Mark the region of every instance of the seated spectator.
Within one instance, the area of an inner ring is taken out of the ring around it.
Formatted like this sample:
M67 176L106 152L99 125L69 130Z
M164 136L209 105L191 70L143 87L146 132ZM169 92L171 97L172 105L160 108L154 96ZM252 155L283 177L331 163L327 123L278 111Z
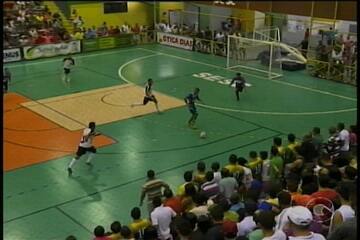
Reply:
M220 192L219 186L217 182L214 179L214 173L211 171L209 171L205 173L206 182L201 185L201 190L205 195L208 198L212 200L216 199L218 196Z
M287 230L289 220L288 219L288 212L291 207L291 203L292 197L290 193L286 191L282 191L278 194L279 210L281 211L275 218L276 224L275 228L276 230L280 230L286 232Z
M205 175L206 173L206 167L205 163L201 161L197 165L197 171L194 176L194 183L196 183L199 188L203 183L207 182L206 181Z
M118 25L114 28L113 33L114 31L114 35L117 35L121 33L119 26Z
M74 30L72 36L71 36L73 40L83 40L84 36L84 34L78 29L76 30Z
M94 233L95 237L94 240L112 240L107 236L105 235L105 231L104 227L99 225L100 226L98 226L94 229Z
M317 177L314 174L313 169L305 168L302 173L301 176L301 189L300 187L302 194L312 195L310 194L317 192L319 188L317 183L318 181Z
M242 202L240 202L240 195L237 193L233 193L230 198L230 203L231 205L230 210L236 212L237 212L241 209L244 209L245 207L244 203Z
M219 203L222 207L224 212L224 221L230 221L235 222L235 223L239 221L239 214L238 216L237 212L231 210L231 206L227 200L223 200Z
M209 209L210 214L209 214L213 224L212 223L212 227L210 227L205 235L205 239L213 240L218 239L224 239L223 222L224 213L222 207L219 205L215 205Z
M311 212L305 207L300 206L296 206L289 209L288 214L289 224L289 228L292 232L292 236L289 236L289 240L301 240L305 239L318 240L325 240L324 236L320 234L316 233L310 231L310 226L313 220L313 217Z
M287 238L286 234L282 231L277 229L275 230L274 228L276 223L275 220L275 215L273 212L269 211L261 211L258 216L257 218L259 227L262 231L262 236L263 236L262 240L286 240Z
M221 170L222 178L219 183L219 188L220 192L226 199L230 199L232 193L237 191L239 186L235 178L231 176L229 171L226 167Z
M190 237L192 233L192 228L190 222L186 219L182 217L178 217L180 218L175 219L174 223L175 227L175 230L178 236L178 240L179 239L187 240L185 239L191 239Z
M253 201L249 200L248 199L245 203L245 218L237 224L238 229L238 233L237 236L246 236L252 231L256 228L256 224L253 217L257 208L257 203Z
M170 228L170 224L172 220L176 215L176 214L170 207L166 207L162 205L161 199L160 197L156 197L153 199L153 203L154 209L151 213L151 219L152 225L156 227L158 232L158 237L161 239L165 240L171 238Z
M287 189L290 193L291 195L291 199L292 203L294 206L299 205L297 206L302 206L306 207L312 198L310 195L302 194L301 193L299 190L299 185L297 180L293 179L289 179L288 181L287 179Z
M195 207L190 210L190 212L194 214L198 217L202 215L206 215L210 212L208 210L207 201L208 199L204 193L196 193L193 198L194 204L195 202Z
M110 227L111 231L111 232L108 237L109 239L114 240L118 240L122 239L122 236L120 232L122 228L121 224L119 223L121 222L116 221L112 223Z
M163 205L171 208L179 215L183 212L181 198L177 196L173 196L173 191L172 193L171 189L165 189L164 192L165 199Z
M351 191L356 191L355 185L352 186L348 184L341 184L336 188L336 192L339 194L340 198L341 206L332 214L329 230L329 234L331 234L335 229L338 226L344 222L349 220L355 217L355 212L353 208L351 207L350 198Z
M144 229L145 229L150 226L151 226L151 224L149 220L145 218L142 219L141 217L141 213L140 208L136 207L131 210L131 216L133 220L133 222L129 224L129 227L134 237L137 239L144 236Z
M130 27L127 22L123 22L125 23L121 26L121 33L130 33Z
M71 13L70 19L73 20L75 20L78 16L77 10L75 9L73 9Z
M218 162L214 162L213 164L212 162L211 168L214 174L214 178L215 182L219 183L221 179L221 172L219 171L220 169L220 164Z
M327 175L320 175L319 177L318 184L319 182L319 187L318 191L310 195L314 198L323 198L328 199L332 202L334 206L340 206L340 199L338 193L334 190L330 188L331 180L331 178Z
M86 31L85 38L88 39L95 39L96 37L96 31L91 30L93 29L88 28L87 33Z
M122 238L120 239L127 240L134 240L134 238L130 229L128 228L130 227L124 226L121 229L121 234Z

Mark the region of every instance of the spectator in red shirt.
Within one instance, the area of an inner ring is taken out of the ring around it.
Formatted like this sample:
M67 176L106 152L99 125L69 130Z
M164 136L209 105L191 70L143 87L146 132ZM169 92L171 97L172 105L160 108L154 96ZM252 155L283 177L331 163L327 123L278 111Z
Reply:
M165 189L164 191L164 195L166 199L164 201L163 205L171 208L179 215L182 213L183 209L182 210L182 205L181 198L172 196L174 195L171 189Z
M104 227L99 225L100 226L98 226L94 229L94 233L95 237L94 240L112 240L107 236L105 235L105 231Z
M314 198L325 198L331 200L335 207L336 209L336 206L340 206L340 199L338 193L334 190L330 188L331 182L331 178L327 175L320 175L318 179L319 183L319 190L311 195Z

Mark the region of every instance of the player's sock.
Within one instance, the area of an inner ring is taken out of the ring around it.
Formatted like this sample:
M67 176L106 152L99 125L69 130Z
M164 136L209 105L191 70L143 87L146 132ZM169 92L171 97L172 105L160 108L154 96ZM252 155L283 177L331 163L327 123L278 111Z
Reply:
M89 153L88 159L86 160L86 164L90 164L92 159L94 158L95 154L93 153Z
M77 161L76 158L73 158L69 164L68 167L69 168L71 169L72 167L75 163Z

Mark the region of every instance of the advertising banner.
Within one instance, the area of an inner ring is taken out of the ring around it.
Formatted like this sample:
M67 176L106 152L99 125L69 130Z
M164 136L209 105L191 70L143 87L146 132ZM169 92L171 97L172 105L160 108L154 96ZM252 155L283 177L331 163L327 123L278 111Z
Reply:
M161 32L157 32L157 41L161 44L176 47L188 50L192 50L193 48L193 38L182 36L165 33Z
M20 61L21 59L21 52L19 48L15 48L13 49L4 49L3 52L3 62L9 62Z
M104 38L98 38L98 45L99 49L103 49L114 48L115 46L115 38L113 37L106 37Z
M84 52L92 51L97 50L98 50L98 41L95 39L91 40L83 40L83 45L82 47Z
M81 51L81 46L80 41L70 41L72 42L65 43L51 44L32 46L27 46L23 48L23 52L25 60L26 59L34 59L46 57L51 57L60 55L64 55L76 53L80 53Z

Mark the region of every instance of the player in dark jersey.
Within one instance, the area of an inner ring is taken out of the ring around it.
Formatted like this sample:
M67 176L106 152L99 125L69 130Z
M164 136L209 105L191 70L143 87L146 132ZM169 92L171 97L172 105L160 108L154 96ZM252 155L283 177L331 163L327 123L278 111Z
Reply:
M138 106L142 106L146 105L149 101L154 102L155 105L158 112L159 114L160 112L158 105L158 102L156 98L152 93L153 80L150 78L149 78L145 87L145 95L143 101L143 103L133 104L132 103L131 107Z
M188 126L192 128L194 128L195 122L198 116L197 110L195 104L195 102L196 100L201 101L199 97L200 88L195 88L193 93L191 93L184 98L184 100L187 105L189 110L192 115L188 122Z
M245 80L241 75L241 73L237 73L236 75L237 76L233 78L229 85L232 86L235 82L235 92L237 99L238 102L239 100L239 93L242 92L245 87Z
M63 79L64 81L69 82L70 80L69 74L70 72L70 67L75 65L75 61L74 60L71 56L68 56L64 58L63 61L64 67L63 65L64 70L64 74Z
M3 71L3 92L6 93L7 93L8 89L9 82L11 81L11 74L8 68L5 68Z

